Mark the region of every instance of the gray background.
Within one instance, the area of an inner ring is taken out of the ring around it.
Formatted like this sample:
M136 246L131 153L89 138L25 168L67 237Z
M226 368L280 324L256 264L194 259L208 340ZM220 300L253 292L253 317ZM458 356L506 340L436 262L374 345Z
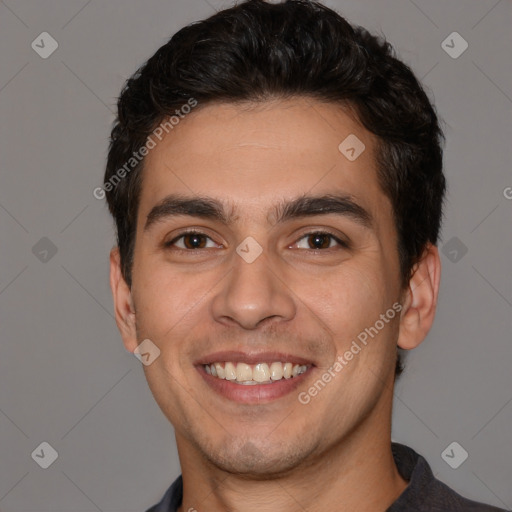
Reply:
M113 226L104 202L94 198L91 191L101 184L116 98L125 79L182 25L210 15L230 2L202 1L6 0L0 2L0 64L1 172L0 205L1 252L0 297L0 509L4 512L111 511L140 512L156 502L180 471L172 429L150 395L139 361L125 350L113 319L113 306L108 280L108 253L114 242ZM332 0L328 3L354 22L385 34L425 83L444 120L447 139L445 162L449 189L442 244L443 275L436 323L424 344L408 355L406 372L397 384L392 439L408 444L427 457L436 476L466 496L507 508L512 508L512 449L511 322L512 294L510 260L512 252L510 188L512 79L510 62L511 48L512 5L511 1ZM41 469L30 455L43 440L51 444L60 455L48 469ZM60 46L48 59L42 59L30 46L42 31L48 31ZM440 455L453 440L461 444L470 455L458 469L452 469ZM440 45L455 30L470 44L467 50L455 60ZM41 253L49 244L50 239L58 252Z

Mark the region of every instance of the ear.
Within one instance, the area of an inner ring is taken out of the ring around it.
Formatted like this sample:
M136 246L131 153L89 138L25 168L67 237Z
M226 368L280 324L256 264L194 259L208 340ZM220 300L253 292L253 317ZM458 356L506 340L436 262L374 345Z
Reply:
M441 263L437 247L429 243L423 253L421 260L416 264L402 303L403 307L401 313L399 334L397 343L400 348L408 350L417 347L427 335L433 323L435 315L440 282L441 268Z
M122 275L119 248L115 246L110 253L110 284L113 296L115 313L115 320L122 337L125 348L132 353L138 345L136 332L135 311L131 291Z

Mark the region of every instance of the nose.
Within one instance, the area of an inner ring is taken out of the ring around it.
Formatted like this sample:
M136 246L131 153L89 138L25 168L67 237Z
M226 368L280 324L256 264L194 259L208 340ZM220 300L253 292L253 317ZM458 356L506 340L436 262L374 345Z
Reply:
M235 253L233 257L234 261L231 271L222 282L222 286L214 297L212 303L212 309L215 320L226 325L237 324L245 329L255 329L265 322L276 321L276 322L287 321L293 318L296 313L296 304L293 298L293 293L279 274L279 269L277 265L272 266L266 255L262 254L254 261L249 263Z

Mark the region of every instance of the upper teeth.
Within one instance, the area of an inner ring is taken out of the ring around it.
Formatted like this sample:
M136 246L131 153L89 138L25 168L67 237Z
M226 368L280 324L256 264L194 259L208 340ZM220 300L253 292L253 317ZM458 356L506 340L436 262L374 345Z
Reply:
M210 364L204 365L205 371L209 374L219 378L248 384L267 383L279 380L283 378L287 379L298 376L306 371L309 366L289 363L274 362L269 365L266 363L259 363L254 365L250 365L242 362L235 363L231 362L216 362Z

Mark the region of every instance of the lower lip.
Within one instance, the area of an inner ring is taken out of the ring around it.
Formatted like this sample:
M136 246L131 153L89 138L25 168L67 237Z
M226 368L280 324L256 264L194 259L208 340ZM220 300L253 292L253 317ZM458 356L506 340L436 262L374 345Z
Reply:
M281 380L268 384L259 384L249 385L237 384L232 381L215 377L206 373L203 365L198 365L197 369L207 384L215 391L224 397L236 402L247 404L258 404L267 403L283 397L287 395L296 389L312 371L313 366L311 366L302 374L288 379L282 378Z

